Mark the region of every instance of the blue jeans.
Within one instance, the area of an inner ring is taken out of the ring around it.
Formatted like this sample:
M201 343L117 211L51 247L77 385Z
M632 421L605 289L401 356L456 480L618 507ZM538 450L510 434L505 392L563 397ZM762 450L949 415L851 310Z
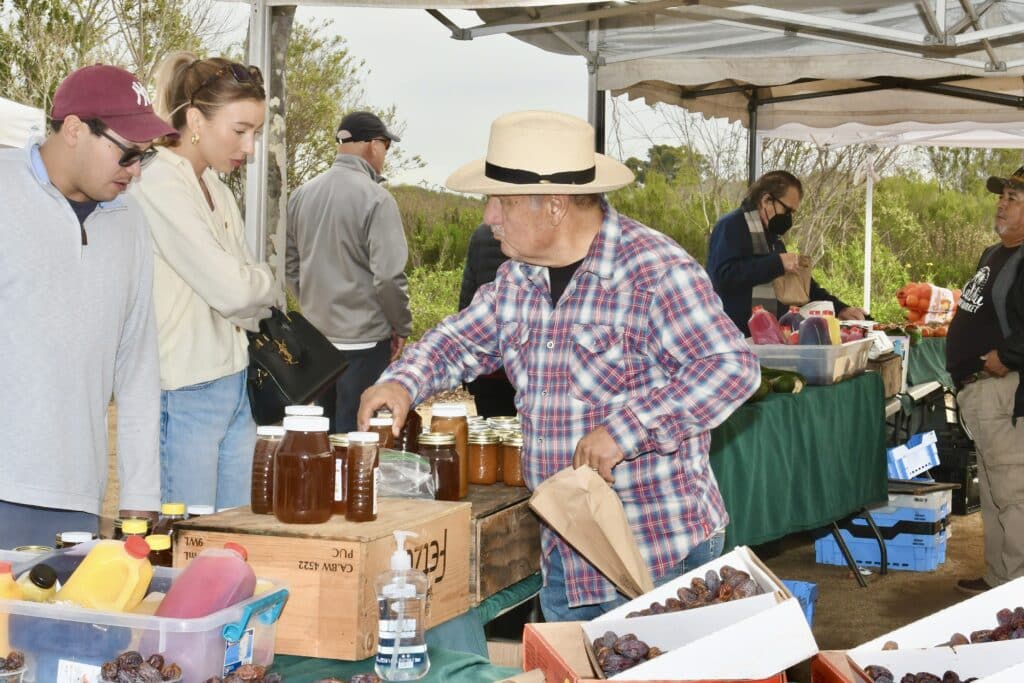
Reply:
M362 392L375 383L390 363L391 338L378 342L373 348L357 350L345 350L341 352L348 364L345 370L336 381L334 392L327 391L316 403L324 407L325 415L331 418L331 433L346 433L357 429L357 414Z
M161 391L161 476L162 498L164 502L182 502L188 505L212 505L219 509L250 504L252 458L256 440L256 426L252 417L246 389L246 370L225 377L169 391Z
M569 608L566 595L563 563L559 552L555 551L548 558L545 581L539 595L542 611L546 622L571 621L589 621L626 603L630 600L620 593L615 599L604 603ZM721 555L724 545L725 532L721 531L692 549L676 570L654 578L655 585L659 586L672 580L683 574L715 559Z
M24 545L54 546L57 533L68 531L84 531L96 534L99 530L99 515L79 511L49 508L13 503L0 500L0 549L10 549Z

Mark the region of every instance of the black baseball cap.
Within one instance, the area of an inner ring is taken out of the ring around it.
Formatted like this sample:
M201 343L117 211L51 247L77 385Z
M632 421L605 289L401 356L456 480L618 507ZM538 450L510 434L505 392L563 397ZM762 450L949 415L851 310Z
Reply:
M1005 178L993 176L988 178L986 186L989 192L999 195L1001 195L1008 184L1015 189L1024 189L1024 166L1020 166L1011 176Z
M336 138L338 142L361 142L383 137L395 142L400 142L400 137L389 131L383 121L374 113L367 111L358 111L347 114L342 120L336 132Z

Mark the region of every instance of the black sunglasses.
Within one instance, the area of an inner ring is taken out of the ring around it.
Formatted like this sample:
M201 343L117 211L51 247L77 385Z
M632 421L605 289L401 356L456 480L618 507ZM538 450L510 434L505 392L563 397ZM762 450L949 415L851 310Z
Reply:
M154 158L157 153L157 149L152 146L146 149L141 149L125 145L104 131L98 131L97 135L104 137L121 150L122 154L118 162L121 167L129 167L137 162L144 168Z
M385 151L389 151L392 142L389 138L383 137L377 138L372 138L372 140L378 140L383 142L385 147Z
M777 202L785 208L787 214L795 215L796 211L780 199L773 195L769 195L773 201Z
M231 63L222 67L215 72L200 85L191 95L190 100L194 102L195 96L200 92L224 76L230 74L237 83L242 84L250 83L261 88L264 82L260 69L254 65L247 66L237 63Z

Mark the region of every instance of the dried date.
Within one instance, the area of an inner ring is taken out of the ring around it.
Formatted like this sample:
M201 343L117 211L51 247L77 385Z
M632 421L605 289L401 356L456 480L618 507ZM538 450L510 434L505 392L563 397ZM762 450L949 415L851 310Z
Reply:
M669 597L664 603L652 602L649 607L628 613L627 618L654 615L691 609L748 597L764 592L746 571L724 564L719 570L707 570L703 578L695 577L691 580L690 585L678 588L675 597Z
M6 658L0 656L0 671L16 671L22 669L25 663L25 655L20 651L14 650L9 652Z
M607 675L619 673L640 663L654 658L663 653L658 647L651 647L632 633L619 636L613 632L609 631L602 636L594 639L593 644L595 657L602 671ZM352 683L357 683L354 678Z

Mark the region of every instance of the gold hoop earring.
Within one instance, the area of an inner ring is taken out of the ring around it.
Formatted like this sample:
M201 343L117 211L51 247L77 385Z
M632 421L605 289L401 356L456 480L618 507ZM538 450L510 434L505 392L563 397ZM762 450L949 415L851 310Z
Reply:
M193 132L191 136L190 141L192 145L198 145L200 139L198 134L197 132Z

